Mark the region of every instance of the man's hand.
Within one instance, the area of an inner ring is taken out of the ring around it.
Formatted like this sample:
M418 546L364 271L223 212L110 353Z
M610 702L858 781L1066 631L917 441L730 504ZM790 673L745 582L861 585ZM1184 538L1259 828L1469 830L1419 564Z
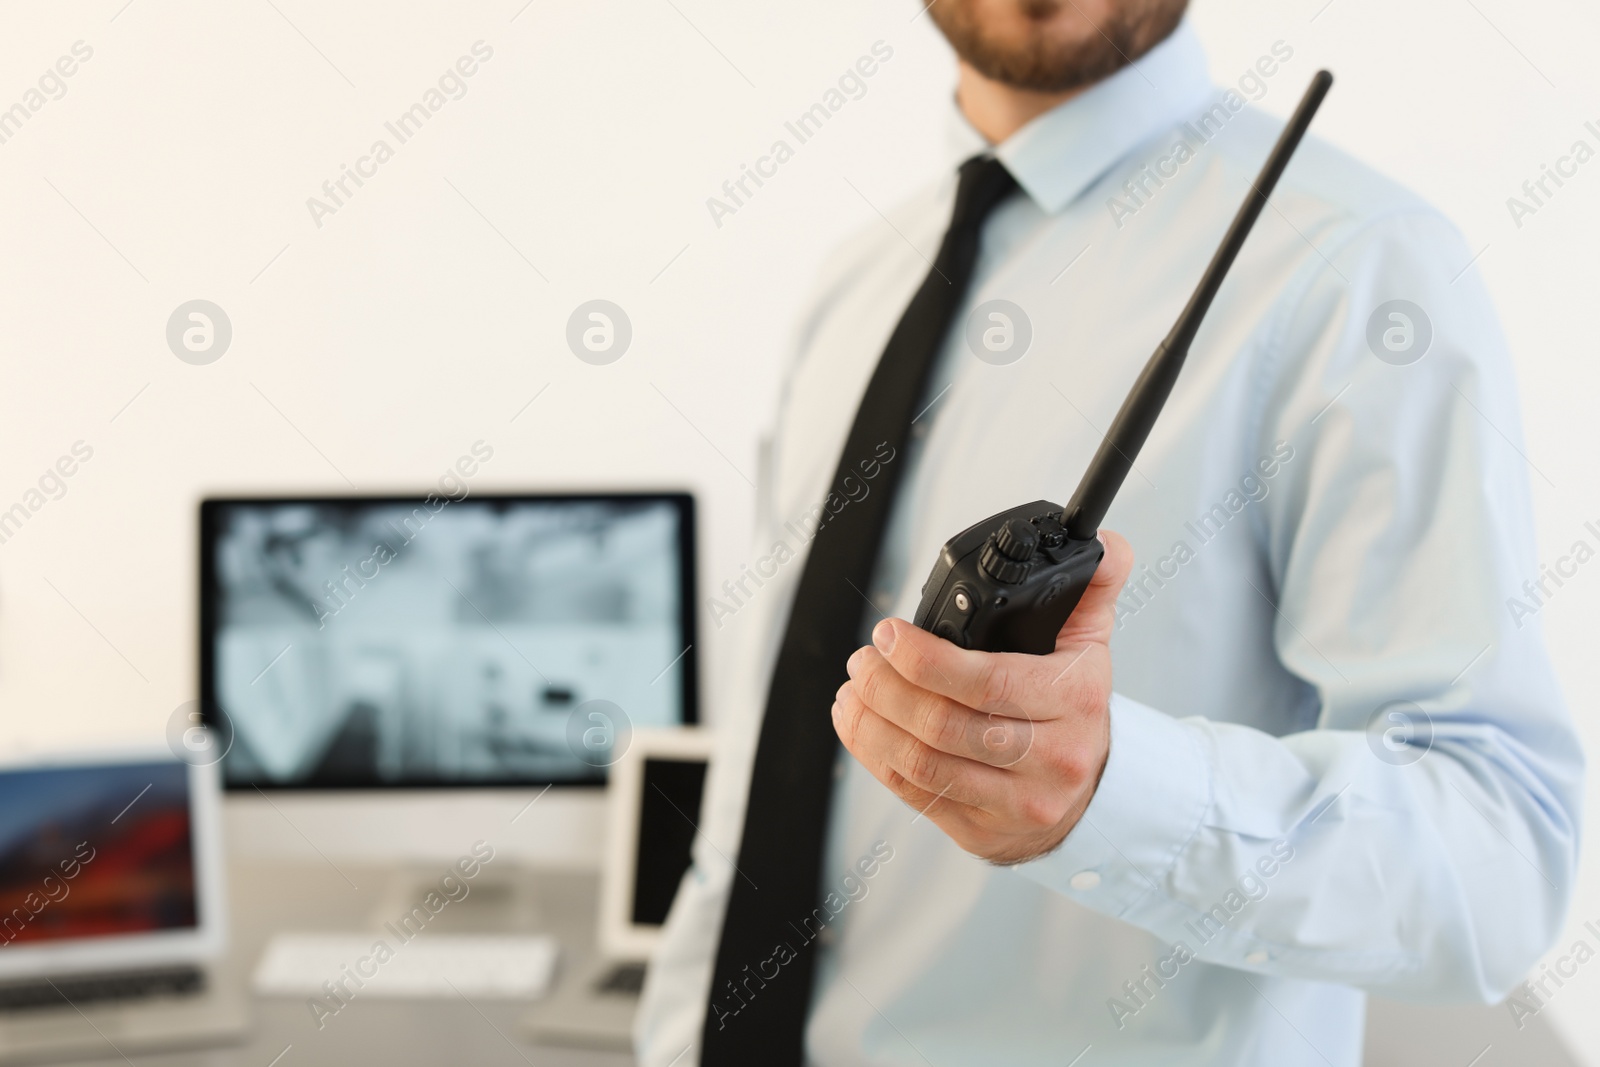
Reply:
M833 709L834 726L843 744L877 779L938 825L965 850L997 864L1019 863L1054 850L1076 824L1094 794L1109 752L1109 703L1112 687L1109 649L1116 599L1133 565L1132 547L1116 533L1102 532L1106 553L1081 601L1059 633L1054 652L1046 656L968 651L899 619L884 619L873 631L874 645L861 648L848 661L850 680L840 688Z

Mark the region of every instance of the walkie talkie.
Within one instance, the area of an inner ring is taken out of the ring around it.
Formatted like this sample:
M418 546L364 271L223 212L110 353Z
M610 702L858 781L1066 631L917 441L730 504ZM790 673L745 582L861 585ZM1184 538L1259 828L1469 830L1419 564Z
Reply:
M1079 602L1104 554L1097 531L1173 388L1192 341L1219 288L1332 83L1332 74L1322 69L1313 78L1182 313L1144 367L1066 507L1042 500L1004 511L976 523L947 542L923 589L914 624L966 648L994 652L1051 653L1060 629Z

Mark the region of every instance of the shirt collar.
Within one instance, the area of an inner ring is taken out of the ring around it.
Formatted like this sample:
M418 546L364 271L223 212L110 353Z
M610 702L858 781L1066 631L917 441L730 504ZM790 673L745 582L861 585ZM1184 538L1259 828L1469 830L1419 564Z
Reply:
M1025 191L1047 214L1057 213L1142 142L1198 109L1213 92L1203 47L1187 19L1183 19L1171 35L1137 61L1028 123L993 150ZM955 105L954 140L964 156L992 149L964 117Z

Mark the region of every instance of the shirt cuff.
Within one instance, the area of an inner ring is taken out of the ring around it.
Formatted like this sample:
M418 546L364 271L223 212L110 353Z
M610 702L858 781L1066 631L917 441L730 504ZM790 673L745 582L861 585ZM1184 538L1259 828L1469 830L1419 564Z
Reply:
M1107 762L1096 792L1079 822L1054 851L1013 868L1019 873L1100 913L1121 918L1158 887L1169 885L1168 875L1198 830L1212 802L1211 775L1197 727L1113 693L1110 704L1110 742Z

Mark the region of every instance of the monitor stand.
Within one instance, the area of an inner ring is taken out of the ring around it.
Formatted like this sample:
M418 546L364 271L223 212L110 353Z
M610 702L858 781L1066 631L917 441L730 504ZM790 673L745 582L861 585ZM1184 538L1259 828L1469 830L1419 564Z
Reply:
M368 924L375 929L400 924L404 917L411 917L405 928L410 933L414 927L450 934L525 933L546 929L536 873L509 865L486 865L470 880L443 865L412 864L399 867L390 876L368 916Z

